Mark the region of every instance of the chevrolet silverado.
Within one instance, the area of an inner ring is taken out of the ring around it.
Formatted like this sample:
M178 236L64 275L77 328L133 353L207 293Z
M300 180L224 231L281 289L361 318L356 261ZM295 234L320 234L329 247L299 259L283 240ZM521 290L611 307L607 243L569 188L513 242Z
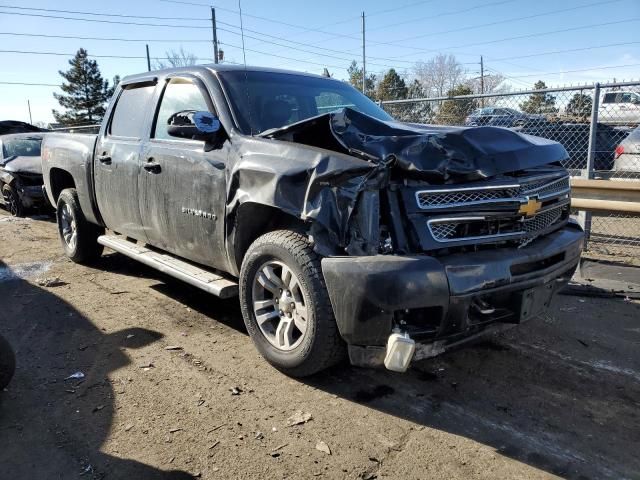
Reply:
M311 375L338 362L347 354L355 365L381 365L403 372L413 359L431 356L475 337L535 317L548 307L554 292L570 279L580 256L584 232L570 218L570 178L561 164L568 154L559 143L496 127L444 127L395 122L383 109L345 82L303 73L241 66L209 65L150 72L127 77L120 83L108 108L98 135L47 134L43 146L43 170L46 193L57 210L58 229L65 254L75 262L92 262L107 247L222 298L238 296L247 331L264 359L291 376Z

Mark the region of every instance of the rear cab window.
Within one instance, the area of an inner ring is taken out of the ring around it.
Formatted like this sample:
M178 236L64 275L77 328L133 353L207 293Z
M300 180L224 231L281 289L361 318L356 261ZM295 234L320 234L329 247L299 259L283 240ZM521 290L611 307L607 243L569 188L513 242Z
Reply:
M139 139L143 137L145 129L145 120L153 95L155 87L154 83L147 82L138 84L126 85L123 89L114 107L108 131L109 136Z

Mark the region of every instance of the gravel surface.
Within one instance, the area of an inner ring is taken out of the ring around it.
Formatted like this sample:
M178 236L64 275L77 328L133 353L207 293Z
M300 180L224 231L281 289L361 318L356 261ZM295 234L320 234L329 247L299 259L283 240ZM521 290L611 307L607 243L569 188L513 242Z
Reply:
M245 332L237 301L222 301L109 251L92 268L73 264L63 256L52 218L13 219L0 209L0 333L8 338L17 352L18 370L7 390L0 393L0 477L10 479L104 478L109 479L253 479L274 478L421 479L640 478L640 304L620 298L557 296L550 314L469 347L414 365L406 374L341 366L304 381L282 376L259 357ZM84 378L67 378L80 371Z

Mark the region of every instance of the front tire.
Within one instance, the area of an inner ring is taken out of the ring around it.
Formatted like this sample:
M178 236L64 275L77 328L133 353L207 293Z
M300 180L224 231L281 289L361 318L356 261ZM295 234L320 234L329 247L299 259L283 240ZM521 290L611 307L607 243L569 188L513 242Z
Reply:
M25 211L24 207L21 201L17 192L14 188L9 185L3 185L2 191L4 203L7 209L12 216L17 217L24 217Z
M73 261L77 263L86 263L96 259L102 254L104 247L97 242L97 238L104 233L104 229L88 222L85 218L81 210L76 189L70 188L62 191L58 199L56 215L60 239L66 255Z
M344 357L345 347L339 333L322 274L319 256L313 250L308 239L302 234L287 229L268 233L258 238L249 248L243 260L240 275L240 300L243 317L248 332L261 355L271 364L288 375L302 377L314 374L337 363Z

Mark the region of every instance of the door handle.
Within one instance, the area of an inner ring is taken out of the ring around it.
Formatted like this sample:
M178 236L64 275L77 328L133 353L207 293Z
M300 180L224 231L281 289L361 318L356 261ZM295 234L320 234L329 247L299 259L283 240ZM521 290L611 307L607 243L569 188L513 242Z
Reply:
M144 164L143 167L146 171L150 173L157 174L161 172L161 168L160 164L154 162L151 162Z
M110 156L106 155L99 155L98 158L99 162L106 165L110 165L112 162L112 160Z

